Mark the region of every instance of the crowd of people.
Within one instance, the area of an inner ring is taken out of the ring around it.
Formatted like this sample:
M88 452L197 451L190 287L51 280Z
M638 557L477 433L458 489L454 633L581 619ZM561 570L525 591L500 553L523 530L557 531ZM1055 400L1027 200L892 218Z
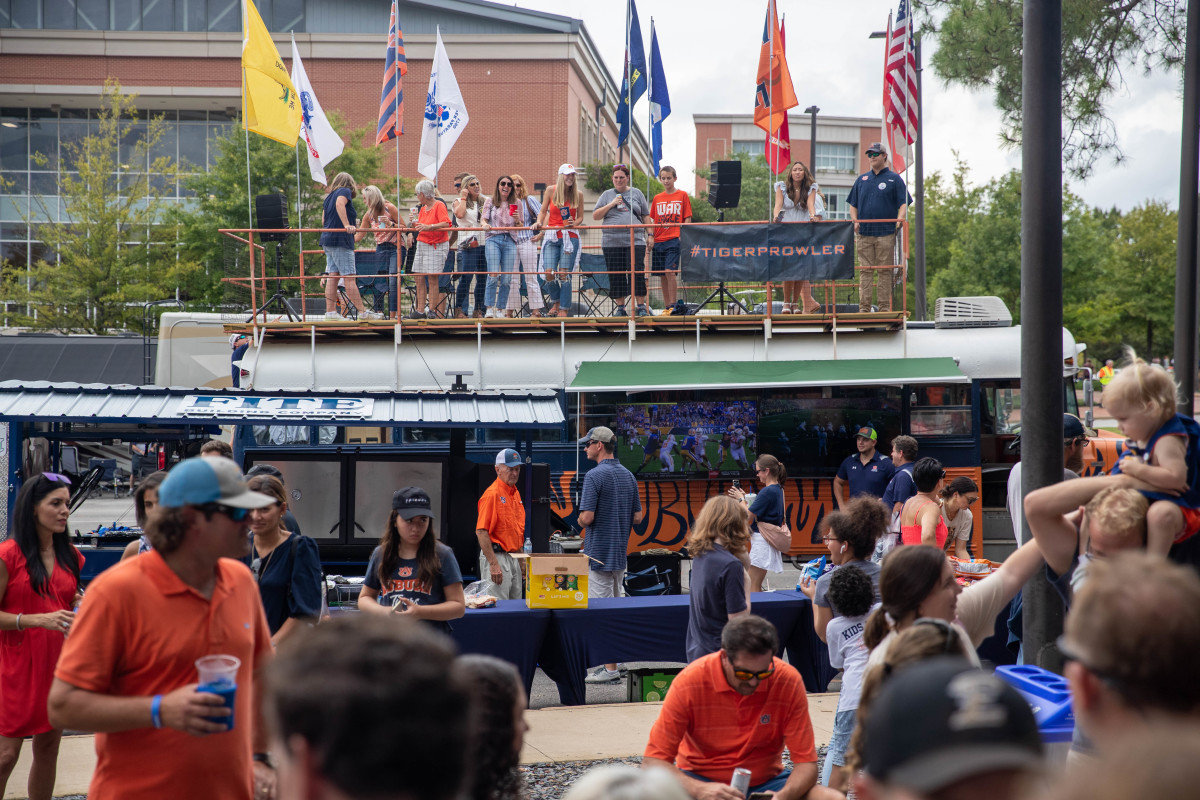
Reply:
M432 181L422 180L415 187L416 204L405 215L372 184L361 190L365 210L360 226L353 200L359 196L359 186L349 173L338 173L326 187L320 243L327 259L324 286L327 319L380 319L383 312L364 303L356 279L354 246L372 234L381 273L390 275L388 316L399 313L400 273L410 273L413 281L412 309L402 315L407 319L569 316L579 313L572 301L585 248L594 248L592 240L585 242L583 226L600 225L598 250L603 266L585 270L612 300L612 316L653 315L647 280L658 277L664 314L688 314L689 307L679 295L680 226L693 221L692 197L676 186L677 170L663 165L657 176L664 190L650 198L631 184L632 170L622 163L612 166L611 185L596 200L588 221L576 166L564 162L539 198L520 174L499 175L489 195L478 175L464 171L453 178L454 195L444 197ZM881 143L872 143L865 152L871 167L852 187L847 203L855 231L860 267L860 311L891 310L898 233L910 201L903 179L888 167L887 151ZM774 187L773 221L780 222L818 221L826 215L823 196L808 165L796 160ZM832 300L815 298L809 281L784 281L782 313L820 313ZM339 308L339 289L346 295Z

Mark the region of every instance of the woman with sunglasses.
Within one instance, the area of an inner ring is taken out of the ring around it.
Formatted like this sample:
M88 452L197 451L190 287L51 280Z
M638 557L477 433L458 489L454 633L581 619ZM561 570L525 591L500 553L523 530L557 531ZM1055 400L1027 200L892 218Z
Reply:
M944 549L948 535L948 529L941 515L941 504L938 494L946 474L939 461L928 456L917 461L913 467L912 478L918 493L906 501L901 511L901 542L906 545L927 544Z
M518 207L518 222L524 228L513 232L516 245L516 266L510 278L506 315L513 318L522 305L521 294L521 284L524 279L531 317L541 317L544 303L538 279L538 257L537 248L533 241L539 224L541 207L537 199L530 196L526 189L526 183L522 176L514 173L511 177L513 181L513 189Z
M827 515L823 520L822 540L829 551L829 561L837 568L851 564L867 575L875 588L875 601L879 601L879 582L880 566L871 559L876 542L885 530L888 518L887 510L875 497L862 495L855 498L844 505L842 510ZM828 597L833 576L838 570L834 569L825 573L816 579L806 576L801 578L800 589L813 602L815 631L824 642L828 623L839 614Z
M150 514L157 506L158 488L169 473L160 470L150 474L138 485L134 492L135 510L135 519L139 528L144 531ZM129 543L124 550L120 560L124 561L146 552L152 549L149 538L143 533L137 540Z
M14 502L10 537L0 544L0 796L16 763L25 737L33 737L33 759L28 778L28 795L35 800L50 800L55 783L57 760L62 731L51 726L46 706L56 664L72 623L79 592L79 576L85 558L70 542L68 527L70 493L68 477L54 473L42 473L24 482Z
M485 235L482 230L460 232L457 243L458 253L458 271L460 275L456 292L454 317L465 318L470 314L477 319L484 316L484 293L487 267L484 244ZM468 174L463 176L459 195L452 207L460 228L480 228L484 201L481 191L481 181L476 175ZM474 310L471 314L470 301L472 280L474 283Z
M904 546L895 548L885 557L880 574L879 583L882 605L869 617L864 630L864 643L872 650L870 665L883 662L896 635L908 629L920 618L935 618L955 625L963 639L970 643L968 656L977 666L979 662L975 649L994 632L996 618L1022 587L1045 564L1036 542L1031 541L1019 548L1001 566L986 577L964 588L958 583L952 564L941 549L927 545Z
M748 548L750 541L749 515L742 503L728 496L720 495L708 499L695 521L688 536L687 549L693 560L686 648L688 663L721 649L721 631L729 620L749 613L751 587L745 571L749 566Z
M942 517L948 531L948 540L954 541L954 556L961 559L971 558L967 545L973 535L973 516L970 506L978 501L978 487L971 478L964 476L955 477L939 494L942 504Z
M487 229L485 251L488 275L485 293L486 319L502 316L502 311L507 306L511 274L515 266L517 254L514 228L519 226L521 218L511 175L503 175L498 179L494 193L485 199L482 215L482 224Z
M321 610L322 579L318 548L314 540L297 533L291 533L282 521L287 506L285 489L279 479L269 475L257 475L246 481L249 489L269 496L276 500L273 504L250 511L249 517L252 541L251 570L257 582L273 644L277 645L305 625L318 622Z
M576 168L567 162L559 167L557 181L546 189L537 225L545 231L541 251L542 266L545 273L543 286L551 303L547 316L568 317L571 307L572 288L570 274L578 263L581 252L580 235L570 227L578 224L583 204L582 192L576 185Z
M434 518L430 496L420 487L404 487L393 494L392 510L378 547L371 554L357 608L365 613L390 614L426 621L446 634L451 632L450 620L461 618L465 613L465 598L460 570L454 552L440 541L431 524Z
M751 533L749 577L752 591L763 591L763 585L767 572L779 573L783 572L782 553L771 544L759 529L760 522L780 527L785 524L785 508L782 483L786 478L786 471L782 463L774 456L764 454L755 461L756 474L762 486L751 504L746 503L746 493L740 488L730 488L727 494L747 507L751 523Z

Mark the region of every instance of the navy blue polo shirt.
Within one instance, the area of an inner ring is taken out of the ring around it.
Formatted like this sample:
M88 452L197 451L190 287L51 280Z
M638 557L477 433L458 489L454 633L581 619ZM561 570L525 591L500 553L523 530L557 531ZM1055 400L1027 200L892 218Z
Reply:
M885 505L890 509L897 503L903 503L918 492L912 475L915 462L909 462L899 467L893 465L894 475L882 498Z
M856 208L858 219L896 219L900 207L910 202L906 186L901 176L886 166L878 175L870 169L856 179L848 195L847 204ZM895 222L861 223L859 230L860 235L873 237L888 236L895 232Z
M864 466L861 460L860 454L856 452L845 459L837 471L837 477L848 483L850 497L853 498L861 494L866 494L882 498L891 479L895 473L895 469L890 458L882 455L876 450L869 462Z

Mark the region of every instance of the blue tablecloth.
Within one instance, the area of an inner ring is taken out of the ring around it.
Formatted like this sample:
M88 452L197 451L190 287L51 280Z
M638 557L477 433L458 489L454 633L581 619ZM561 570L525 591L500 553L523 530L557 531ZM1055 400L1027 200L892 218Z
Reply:
M685 642L689 609L689 596L655 596L590 599L588 609L554 609L551 615L539 661L542 669L557 683L561 702L567 706L585 703L585 671L589 666L622 661L653 661L686 662ZM752 597L752 611L775 624L790 661L801 674L809 691L823 691L830 679L827 652L813 633L811 603L801 593L754 593Z

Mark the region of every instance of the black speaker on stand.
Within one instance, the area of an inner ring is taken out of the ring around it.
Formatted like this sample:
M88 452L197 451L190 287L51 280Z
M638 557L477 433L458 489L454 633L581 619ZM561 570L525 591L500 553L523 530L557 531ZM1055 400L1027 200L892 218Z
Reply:
M737 207L740 200L742 162L737 160L711 162L708 192L708 201L712 207L718 209L718 222L724 222L724 209ZM740 309L740 313L748 313L748 309L725 288L724 282L720 281L717 288L710 296L700 303L701 308L715 299L719 300L722 309L730 308L728 303L736 304Z
M266 230L258 235L263 242L275 242L275 269L276 287L274 292L252 315L251 320L275 307L279 308L288 317L289 321L299 321L302 317L295 312L284 292L279 279L281 275L282 243L289 234L280 229L289 229L286 210L286 197L281 194L256 195L255 206L257 227Z

